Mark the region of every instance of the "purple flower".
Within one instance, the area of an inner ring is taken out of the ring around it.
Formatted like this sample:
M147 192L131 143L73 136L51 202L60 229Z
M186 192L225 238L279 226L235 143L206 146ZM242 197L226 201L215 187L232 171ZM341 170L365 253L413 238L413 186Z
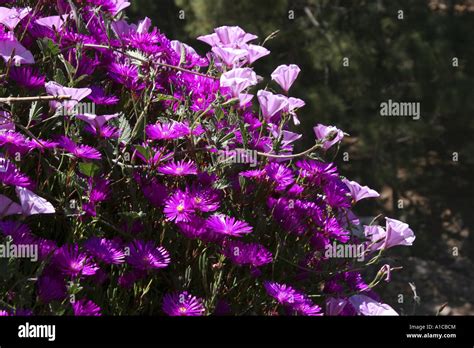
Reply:
M52 301L57 300L64 300L67 294L67 290L65 282L61 277L51 271L45 271L38 279L37 283L38 291L38 295L41 301L46 304Z
M0 194L0 219L7 216L12 215L21 214L22 210L20 205L14 202L9 198L5 196Z
M104 89L98 86L91 86L90 89L91 89L91 93L86 97L95 103L95 104L102 105L114 105L118 103L119 102L119 98L114 95L110 95L110 96L105 94Z
M210 212L215 211L220 207L219 199L219 195L217 191L212 189L206 188L194 188L188 191L188 195L192 202L193 208L197 211L206 212Z
M339 142L343 139L344 135L343 131L342 131L337 128L333 126L327 126L320 124L313 128L314 131L318 140L324 140L323 146L324 150L327 150L335 144Z
M270 51L264 47L257 45L252 44L248 44L248 45L241 46L247 51L247 54L246 59L248 64L252 64L259 59L270 54Z
M268 251L265 247L261 245L256 243L252 243L246 244L239 241L230 240L225 243L223 251L223 254L227 257L233 262L239 265L249 265L254 267L258 267L273 262L273 257L270 251Z
M326 300L326 315L329 316L337 316L342 314L345 308L349 301L345 298L339 298L331 297Z
M167 267L170 263L170 255L168 251L164 248L155 246L154 242L150 241L147 242L139 240L136 240L130 244L130 254L127 258L127 262L134 267L139 270L161 269Z
M24 187L17 186L15 189L18 197L19 197L22 209L22 213L26 216L41 214L53 214L56 212L54 206L50 202L43 198L37 195L31 191Z
M220 82L220 86L225 88L229 88L231 92L233 98L239 97L244 90L249 87L257 84L257 78L256 74L252 69L248 68L237 68L229 71L221 75Z
M170 316L202 316L205 310L201 299L196 297L185 291L178 293L166 294L163 299L163 306L162 308L165 313Z
M15 125L13 121L12 120L11 115L10 113L6 111L0 110L0 131L14 131L15 129Z
M46 91L49 95L56 96L69 96L72 98L70 100L66 100L61 102L57 101L51 101L50 106L55 110L61 107L66 113L70 113L74 111L74 107L83 99L89 95L92 92L90 88L71 88L65 87L55 82L49 82L45 84Z
M146 133L149 139L156 140L172 140L181 138L189 134L190 130L188 126L183 123L179 122L174 122L170 123L159 123L152 125L146 125Z
M292 287L288 285L275 282L268 281L264 281L264 286L266 291L269 295L277 300L280 304L290 306L303 302L305 298L303 293L296 290Z
M80 251L78 245L63 245L62 247L56 250L53 256L52 260L55 266L65 275L76 277L78 276L85 275L87 276L94 275L98 269L97 265L84 253Z
M206 225L213 232L236 237L242 237L242 236L252 232L253 228L247 222L243 221L236 220L235 218L231 217L221 214L215 214L207 219Z
M1 170L0 171L0 182L6 185L32 188L34 185L30 178L24 174L20 172L14 164L8 160L6 160L0 155Z
M321 307L315 304L310 300L306 298L306 299L301 302L302 303L297 303L291 307L298 315L309 316L321 316L323 315Z
M4 59L5 63L9 63L11 58L13 61L13 65L18 66L24 64L34 64L35 62L34 58L31 52L23 46L14 38L0 38L0 56Z
M288 168L280 164L276 163L269 163L265 168L266 174L270 180L276 183L276 190L284 190L290 185L294 183L294 179L292 171Z
M118 83L124 85L128 89L135 91L139 91L145 88L145 83L141 82L139 77L138 70L137 66L123 64L113 63L108 67L109 75L112 79Z
M281 95L276 95L270 92L263 90L257 91L258 100L261 108L263 117L267 122L271 122L272 118L277 115L285 109L288 105L288 100L285 96Z
M21 86L27 88L38 88L44 86L45 82L45 75L39 75L37 69L29 67L11 67L9 74L10 78Z
M0 23L2 24L11 31L13 31L20 21L24 18L33 10L29 7L21 8L14 8L16 7L10 8L0 7Z
M368 296L362 295L354 295L349 298L349 301L355 309L358 314L365 316L398 316L398 314L393 308L386 304L376 301Z
M242 45L259 37L252 34L247 33L241 28L237 26L223 26L215 29L213 34L198 37L197 39L206 43L212 46L231 45L229 44L238 45Z
M125 262L125 254L118 244L115 241L97 237L92 237L86 241L84 245L85 249L93 256L97 259L102 261L108 264L119 264Z
M172 162L168 164L162 166L158 168L158 171L163 174L165 174L177 176L196 175L197 173L197 168L194 162L190 161L190 160L186 162L183 160L176 162Z
M194 214L194 205L190 197L185 193L181 191L176 191L171 197L166 200L165 204L164 213L166 217L169 221L182 222L189 222L191 218Z
M331 177L325 185L323 190L326 196L326 200L328 205L329 205L333 208L348 208L351 206L349 198L350 194L349 190L345 184L342 181L335 177Z
M411 246L415 239L414 232L410 229L408 224L402 222L394 219L386 218L386 228L384 229L379 226L365 226L364 234L369 240L370 249L373 250L387 249L398 245Z
M72 303L72 306L74 313L75 316L101 316L100 310L102 309L98 306L98 305L91 301L86 299L82 299Z
M366 186L362 186L356 182L354 181L350 181L346 179L341 180L346 184L349 189L351 194L354 201L354 202L358 202L360 200L367 198L376 198L380 196L380 194L374 190Z
M101 159L101 155L99 151L92 147L85 145L78 145L72 140L65 136L61 136L58 142L59 146L74 156L78 158L86 159L97 160Z
M291 87L298 76L301 70L296 64L292 64L290 65L281 65L275 69L275 71L271 74L272 80L276 81L281 87L287 93Z
M238 65L238 62L247 56L247 51L243 49L239 49L230 47L219 47L217 46L212 48L212 52L228 67L233 67Z
M31 145L29 141L20 133L12 131L8 131L4 132L0 132L0 147L4 147L10 155L15 156L17 152L21 154L24 154L31 150Z
M76 115L75 117L81 120L86 122L90 125L96 129L103 127L106 123L112 119L116 118L120 115L117 113L115 114L105 115L83 114Z

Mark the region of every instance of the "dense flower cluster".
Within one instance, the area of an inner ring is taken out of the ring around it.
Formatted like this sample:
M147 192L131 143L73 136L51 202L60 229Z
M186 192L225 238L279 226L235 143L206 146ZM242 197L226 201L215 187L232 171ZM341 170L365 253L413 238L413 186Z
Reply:
M295 64L276 67L266 88L251 65L271 52L255 42L258 38L236 26L223 26L198 39L211 47L204 57L182 42L170 40L146 18L135 24L127 22L124 10L130 4L123 0L101 0L42 2L30 7L17 7L16 1L3 0L0 10L1 95L21 97L7 102L0 113L0 229L2 241L38 248L38 260L10 259L8 278L0 282L0 315L31 314L68 314L81 315L162 313L173 316L214 314L309 315L389 315L397 313L380 299L372 288L385 277L389 280L391 267L385 264L372 282L366 283L358 269L375 264L386 249L399 245L411 245L415 237L407 224L387 218L385 228L376 225L362 226L352 209L359 200L379 196L378 192L342 177L335 163L325 161L326 153L334 154L345 133L335 127L315 124L315 147L298 154L293 149L302 135L289 130L300 123L296 113L306 102L288 95L301 70ZM354 259L329 257L326 252L334 243L363 246L368 263L356 265Z

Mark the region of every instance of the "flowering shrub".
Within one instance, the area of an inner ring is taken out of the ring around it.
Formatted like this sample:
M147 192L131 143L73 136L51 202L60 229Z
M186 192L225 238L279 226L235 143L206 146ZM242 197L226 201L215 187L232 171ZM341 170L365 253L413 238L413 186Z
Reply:
M32 4L4 1L0 11L1 98L0 129L0 229L4 254L0 287L0 307L3 315L38 315L165 314L170 315L247 314L270 315L386 315L397 314L372 289L384 278L388 281L392 268L384 264L373 281L365 282L360 271L377 263L385 250L398 245L411 245L415 237L407 224L387 218L385 228L377 225L363 226L351 209L358 200L380 196L377 192L341 176L335 164L324 159L332 157L345 134L334 126L315 125L315 146L298 154L293 147L302 136L289 128L299 124L297 112L306 102L288 95L301 70L295 64L276 67L270 81L258 76L250 65L270 53L263 45L254 44L257 38L238 27L219 27L214 33L197 38L210 45L210 52L204 57L184 43L169 40L146 18L135 25L126 21L123 10L130 4L122 0L57 1L54 6L45 0ZM352 245L360 251L357 260L335 251ZM32 251L29 259L23 259L21 252Z

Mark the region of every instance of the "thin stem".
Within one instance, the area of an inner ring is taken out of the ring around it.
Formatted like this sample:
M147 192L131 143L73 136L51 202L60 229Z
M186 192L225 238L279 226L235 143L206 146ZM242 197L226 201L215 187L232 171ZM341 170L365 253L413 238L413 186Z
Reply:
M43 96L21 97L12 97L0 98L0 103L4 103L8 104L25 102L44 101L59 100L57 101L70 100L72 97L69 95L59 95L57 96Z
M308 149L300 153L289 155L279 155L261 152L257 152L257 155L265 157L274 158L285 159L292 158L296 158L304 156L320 148L322 148L322 144L320 143L316 143L315 145Z

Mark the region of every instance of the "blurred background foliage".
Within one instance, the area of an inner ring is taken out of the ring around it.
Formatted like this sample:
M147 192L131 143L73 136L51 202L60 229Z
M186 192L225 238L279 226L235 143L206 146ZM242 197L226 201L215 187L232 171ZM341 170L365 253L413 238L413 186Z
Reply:
M269 80L269 75L280 64L298 64L303 71L289 94L305 100L306 106L298 112L302 124L293 130L304 134L301 149L312 146L314 137L312 127L319 123L336 126L351 135L344 143L336 159L343 174L382 193L382 198L376 202L363 202L358 209L359 215L374 216L385 213L410 223L417 236L415 247L400 250L400 257L409 269L411 263L425 262L430 274L425 284L425 306L418 311L430 313L443 302L448 302L450 314L474 313L474 266L474 216L472 212L474 192L472 181L474 174L474 5L471 0L370 1L354 0L135 0L126 14L135 22L147 15L159 29L169 37L183 41L193 46L203 55L209 50L208 46L196 40L197 36L211 33L213 28L223 25L238 25L248 32L258 34L260 42L279 29L275 38L265 44L273 53L257 62L255 71ZM408 117L380 117L380 103L388 100L421 103L421 117L418 121ZM425 278L412 269L398 291L408 292L407 282ZM463 275L472 283L459 286L459 294L449 289L453 282L464 282ZM345 57L349 58L349 66L342 65ZM452 66L455 56L458 60L458 67ZM428 281L440 289L434 291ZM455 272L446 278L447 270ZM344 161L344 152L350 157ZM399 9L404 12L401 20Z

